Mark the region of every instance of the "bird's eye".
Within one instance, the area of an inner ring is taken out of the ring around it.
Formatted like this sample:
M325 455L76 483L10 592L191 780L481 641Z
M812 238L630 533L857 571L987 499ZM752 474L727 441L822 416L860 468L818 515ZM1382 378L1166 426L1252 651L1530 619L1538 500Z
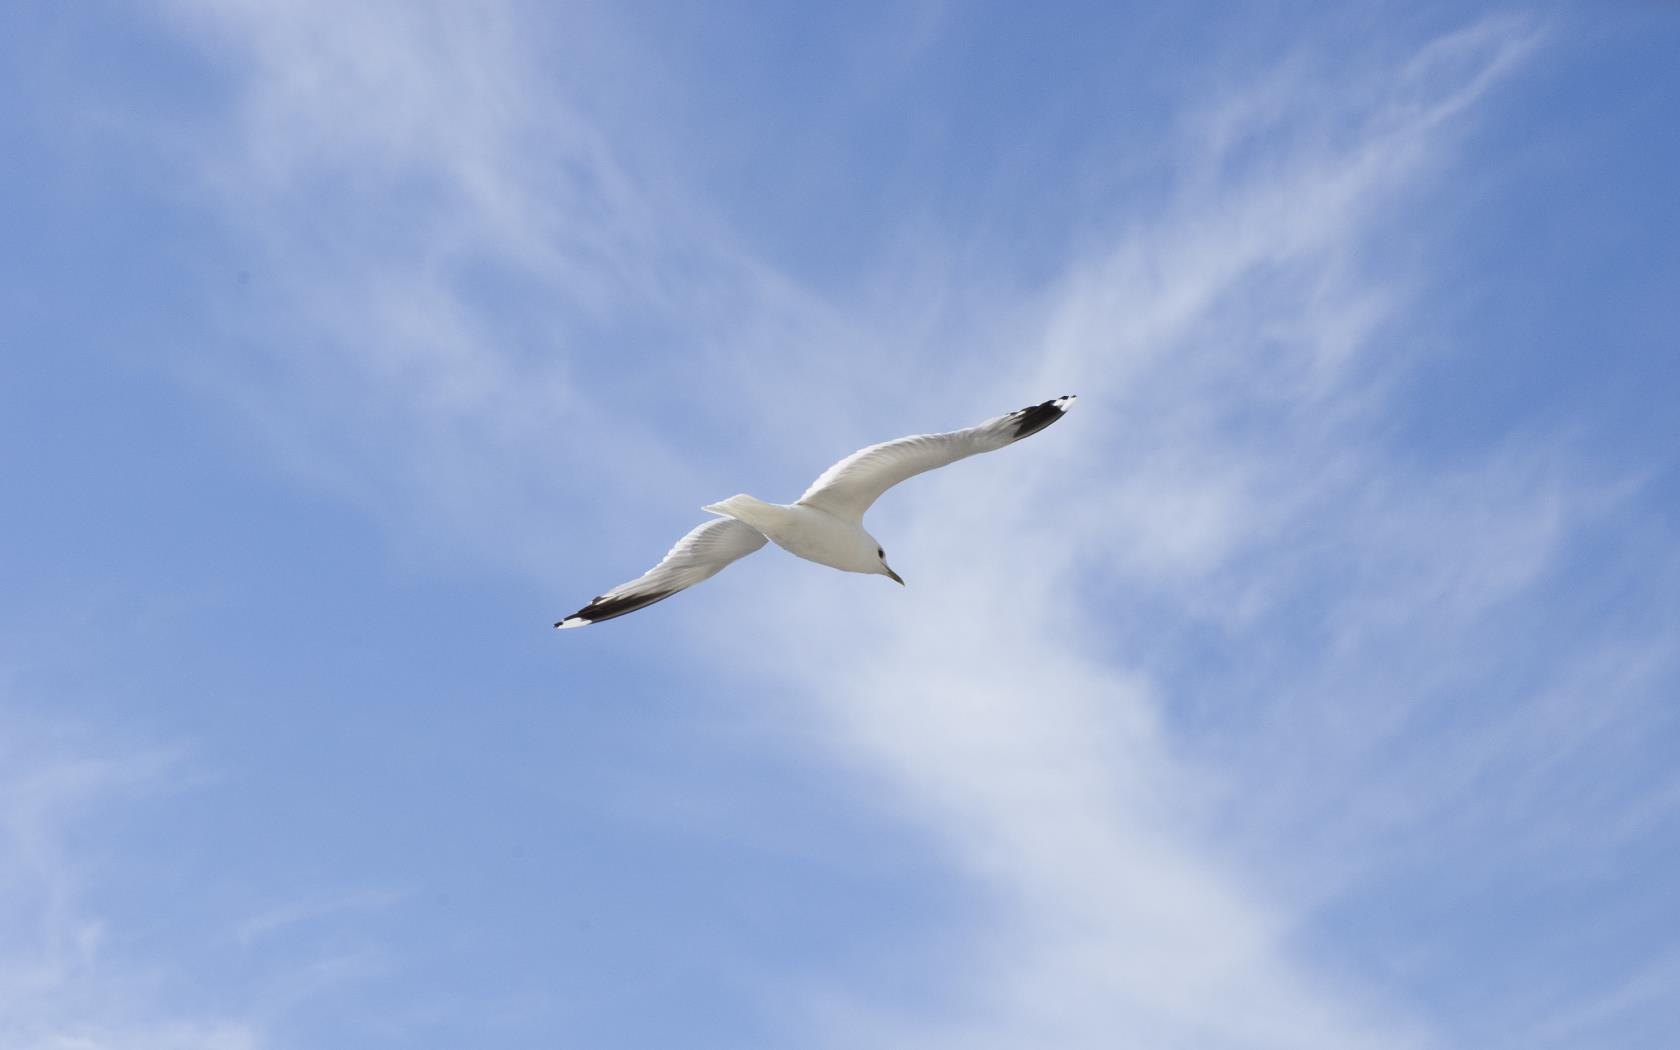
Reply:
M884 550L878 547L877 553L878 557L884 557Z

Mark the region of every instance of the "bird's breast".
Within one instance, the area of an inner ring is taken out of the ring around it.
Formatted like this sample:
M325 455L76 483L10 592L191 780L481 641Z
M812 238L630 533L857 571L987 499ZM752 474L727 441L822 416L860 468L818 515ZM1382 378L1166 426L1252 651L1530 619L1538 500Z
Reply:
M872 571L872 561L869 565L859 563L858 550L870 544L859 527L844 522L825 512L795 505L786 508L788 513L776 515L776 520L760 530L774 543L796 556L846 571Z

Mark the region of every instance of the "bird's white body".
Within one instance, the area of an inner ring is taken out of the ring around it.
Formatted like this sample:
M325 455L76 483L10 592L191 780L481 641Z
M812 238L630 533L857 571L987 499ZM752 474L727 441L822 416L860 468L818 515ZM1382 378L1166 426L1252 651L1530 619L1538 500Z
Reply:
M736 519L756 529L772 542L798 557L848 572L884 574L879 544L858 522L848 520L822 509L800 504L787 505L768 503L743 494L701 509Z
M903 580L888 566L882 546L861 526L863 514L888 488L913 476L977 454L1001 449L1050 425L1067 411L1075 397L1068 395L991 419L968 429L900 438L861 449L825 470L793 505L767 503L747 495L737 495L702 509L720 516L699 525L677 542L658 565L639 577L599 595L582 609L554 625L559 628L584 626L643 608L708 578L771 541L798 557L845 571L883 575L901 584Z

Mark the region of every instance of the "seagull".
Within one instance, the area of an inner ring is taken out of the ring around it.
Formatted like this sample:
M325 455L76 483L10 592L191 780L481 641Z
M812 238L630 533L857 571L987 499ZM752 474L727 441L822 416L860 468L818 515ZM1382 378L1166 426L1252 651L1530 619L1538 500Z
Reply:
M642 609L709 578L732 563L772 542L796 556L844 571L883 575L902 585L905 581L887 565L882 545L861 526L864 513L889 488L913 476L980 453L998 450L1050 426L1068 410L1076 396L1066 395L959 430L905 437L863 448L825 470L793 505L770 504L742 493L700 509L718 516L696 527L676 543L659 564L638 578L613 588L553 625L561 630L596 623Z

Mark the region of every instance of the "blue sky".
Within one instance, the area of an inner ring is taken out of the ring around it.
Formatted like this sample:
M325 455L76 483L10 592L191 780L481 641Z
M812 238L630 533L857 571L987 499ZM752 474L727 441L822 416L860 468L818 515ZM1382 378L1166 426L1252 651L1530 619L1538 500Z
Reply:
M622 1046L1360 1048L1665 1046L1680 1021L1680 520L1679 10L1667 4L1120 5L647 5L176 2L143 6L15 4L0 12L0 463L0 1045L19 1050ZM770 550L657 607L602 626L556 634L552 621L647 566L715 500L740 491L786 501L840 454L884 437L963 425L1068 391L1078 409L1039 438L897 488L869 517L910 586L834 573Z

